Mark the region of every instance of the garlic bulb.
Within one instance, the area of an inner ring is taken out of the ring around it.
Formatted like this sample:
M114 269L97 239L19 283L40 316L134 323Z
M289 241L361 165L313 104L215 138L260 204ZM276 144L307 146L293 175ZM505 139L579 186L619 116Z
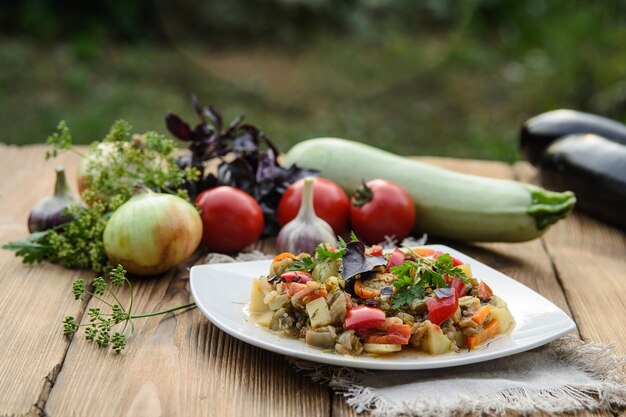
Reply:
M72 216L66 212L66 209L79 203L74 197L67 184L65 173L63 167L55 167L56 178L54 193L52 196L40 200L32 209L28 219L28 228L31 233L50 229L73 220Z
M326 243L332 246L337 246L338 243L330 225L316 215L313 203L313 192L314 186L312 178L305 178L301 205L298 214L295 219L285 225L280 231L277 238L277 247L280 252L289 252L297 254L302 252L313 253L317 245L322 242Z

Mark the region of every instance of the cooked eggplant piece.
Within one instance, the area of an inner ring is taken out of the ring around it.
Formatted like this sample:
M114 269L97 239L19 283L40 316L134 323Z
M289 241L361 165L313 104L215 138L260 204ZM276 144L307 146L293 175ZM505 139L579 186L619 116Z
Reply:
M335 349L336 353L346 355L353 355L357 356L362 354L363 350L363 346L358 336L356 335L354 330L347 330L342 333L339 337L335 345Z
M598 135L612 141L626 145L626 125L604 117L588 113L570 110L555 110L540 114L527 120L522 126L520 133L520 147L527 160L536 166L545 149L558 138L568 135L589 133Z
M337 336L335 328L332 326L327 326L314 329L309 329L306 331L305 340L307 344L323 349L334 348L337 340Z
M570 135L558 140L548 147L541 158L539 165L541 182L548 188L556 190L571 190L576 194L577 202L577 209L626 230L626 146L617 143L596 135L587 134L585 135Z

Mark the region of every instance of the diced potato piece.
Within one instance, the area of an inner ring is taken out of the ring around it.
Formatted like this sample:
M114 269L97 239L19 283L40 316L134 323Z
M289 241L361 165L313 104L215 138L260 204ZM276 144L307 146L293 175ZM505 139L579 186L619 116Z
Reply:
M421 325L427 327L427 330L421 340L420 346L423 351L432 354L441 354L449 351L454 350L452 341L444 334L439 326L433 324L428 320Z
M290 302L290 298L285 294L276 294L269 302L269 309L273 311L279 310L281 308L286 304Z
M331 318L330 311L327 304L326 299L322 297L323 298L318 298L306 304L306 310L309 317L311 321L311 327L316 328L328 325L331 323Z
M370 343L366 343L362 346L366 352L373 354L386 354L396 352L401 350L401 345L397 344L386 344Z
M257 318L256 323L261 326L267 327L269 328L271 322L273 317L274 313L273 311L269 311L262 314Z
M465 274L468 279L471 279L473 276L470 264L463 264L458 266Z
M249 307L249 311L253 313L258 313L265 312L269 310L269 306L264 303L265 294L262 290L260 286L260 278L254 280L252 284L250 299Z
M492 320L498 320L500 323L500 332L505 333L509 330L514 323L513 319L510 313L506 307L492 307L491 314Z
M312 271L312 275L315 280L324 283L329 277L339 275L339 260L329 258L317 264Z

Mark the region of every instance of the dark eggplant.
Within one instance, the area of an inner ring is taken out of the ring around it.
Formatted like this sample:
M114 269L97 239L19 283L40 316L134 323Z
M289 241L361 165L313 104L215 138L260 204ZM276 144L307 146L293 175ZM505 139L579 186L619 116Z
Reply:
M536 165L545 149L554 141L560 137L572 134L592 133L613 141L626 145L626 125L601 116L572 110L555 110L540 114L527 120L522 126L520 132L520 147L527 160Z
M570 190L576 194L577 202L576 209L626 230L626 146L620 144L594 134L578 134L566 136L552 143L545 151L539 161L540 179L544 186L557 191Z

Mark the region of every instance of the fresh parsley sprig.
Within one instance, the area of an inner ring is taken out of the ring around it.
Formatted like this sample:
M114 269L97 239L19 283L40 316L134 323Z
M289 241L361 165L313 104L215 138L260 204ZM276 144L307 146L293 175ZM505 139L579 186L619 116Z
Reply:
M305 257L301 259L296 261L290 266L288 268L289 271L312 271L317 265L319 263L310 257Z
M83 326L86 340L95 342L98 347L103 348L110 346L115 353L120 353L126 346L135 331L134 319L142 318L165 314L170 312L195 306L195 302L175 307L167 310L137 315L132 315L133 301L133 289L132 284L126 276L126 272L120 264L108 273L109 281L102 277L95 278L92 282L93 291L89 291L83 279L76 280L71 287L75 300L83 300L86 294L90 295L99 300L111 309L107 314L99 308L90 308L87 313L88 322L81 324L72 316L65 317L62 322L64 335L71 335L77 332ZM127 310L122 304L112 288L119 287L125 285L129 287L130 297ZM103 298L107 294L114 299L108 301Z
M441 255L436 259L426 258L422 257L413 251L409 249L409 251L417 260L407 260L401 265L391 268L391 272L398 277L394 283L396 290L393 296L393 301L392 305L394 309L398 309L406 305L410 305L415 299L423 298L425 293L425 288L447 288L448 285L444 277L446 275L459 277L465 284L469 280L461 268L453 266L454 261L450 255L446 253Z

